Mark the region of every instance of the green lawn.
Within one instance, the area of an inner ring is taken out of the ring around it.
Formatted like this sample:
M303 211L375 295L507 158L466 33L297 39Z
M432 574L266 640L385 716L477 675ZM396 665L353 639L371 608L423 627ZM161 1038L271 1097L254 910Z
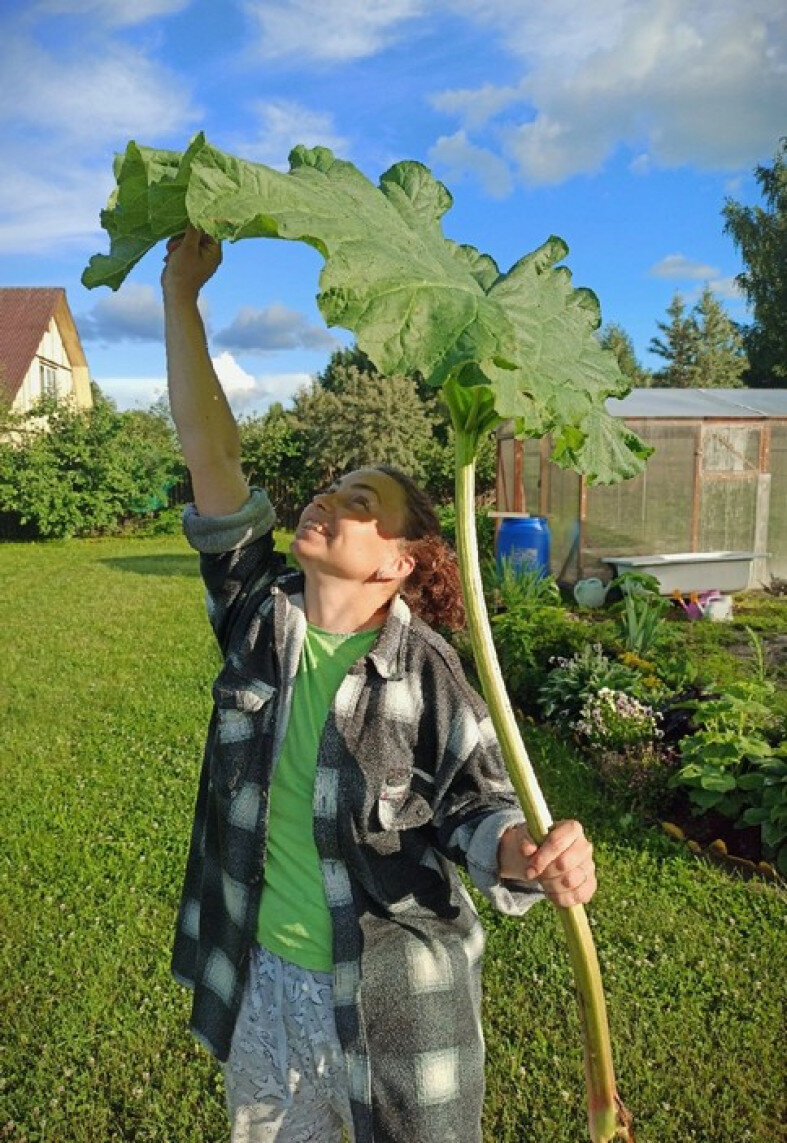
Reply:
M203 612L196 558L179 537L0 546L2 633L0 848L0 1001L4 1033L0 1088L0 1139L20 1143L113 1143L123 1141L228 1143L221 1083L215 1064L187 1031L188 995L168 977L170 942L217 656ZM787 1138L783 1123L784 895L769 884L739 881L697 860L609 804L572 751L533 727L527 735L555 816L579 816L595 840L601 890L589 909L605 977L619 1087L636 1121L638 1143L776 1143ZM569 969L555 912L540 904L521 923L494 916L482 905L489 932L486 969L486 1028L489 1058L485 1137L488 1143L581 1143L586 1138L581 1053Z

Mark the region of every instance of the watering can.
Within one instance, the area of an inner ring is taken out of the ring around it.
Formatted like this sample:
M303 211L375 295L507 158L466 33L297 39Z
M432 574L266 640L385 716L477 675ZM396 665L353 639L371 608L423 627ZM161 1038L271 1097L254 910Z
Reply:
M690 620L705 618L715 621L725 621L732 618L733 608L732 596L714 590L690 593L688 602L684 599L682 593L676 588L672 594L672 598L676 600L683 609Z
M590 577L577 581L573 589L574 598L580 607L595 608L601 607L605 602L608 588L598 577Z

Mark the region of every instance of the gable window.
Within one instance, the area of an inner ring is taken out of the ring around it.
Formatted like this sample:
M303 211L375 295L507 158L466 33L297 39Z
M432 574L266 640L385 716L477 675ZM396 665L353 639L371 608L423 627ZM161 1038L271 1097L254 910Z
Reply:
M57 397L58 393L58 372L56 366L48 362L40 361L39 366L40 393L41 397L50 396Z

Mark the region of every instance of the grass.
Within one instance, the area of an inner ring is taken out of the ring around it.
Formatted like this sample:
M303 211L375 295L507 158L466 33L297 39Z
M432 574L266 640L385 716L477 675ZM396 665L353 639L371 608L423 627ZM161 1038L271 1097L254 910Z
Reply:
M3 606L0 777L0 925L0 1003L5 1031L0 1084L0 1139L18 1143L228 1143L219 1068L187 1031L189 995L169 978L170 945L217 655L203 612L196 559L179 536L159 538L0 546L0 580ZM785 1140L780 1015L783 998L783 894L765 883L740 881L701 863L609 802L574 752L533 725L525 733L555 815L580 817L595 842L601 889L589 910L604 971L619 1087L636 1120L638 1143L776 1143ZM580 1044L570 974L555 912L540 904L520 923L500 917L479 903L488 929L484 1023L489 1054L486 1143L579 1143L586 1137Z

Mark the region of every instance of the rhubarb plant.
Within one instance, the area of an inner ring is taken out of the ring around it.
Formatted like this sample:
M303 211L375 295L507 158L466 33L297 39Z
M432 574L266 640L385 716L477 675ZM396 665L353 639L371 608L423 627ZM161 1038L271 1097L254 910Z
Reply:
M603 350L593 335L600 322L599 302L589 290L574 288L563 262L568 247L554 235L503 274L490 256L444 237L440 221L453 202L447 189L419 162L400 162L389 169L375 186L358 169L323 148L294 148L287 173L249 162L213 148L199 133L183 153L148 149L131 142L115 164L117 186L101 219L111 241L109 255L94 255L83 275L83 285L119 287L134 265L152 248L192 224L219 241L259 237L306 241L324 257L317 302L327 323L353 331L359 346L383 375L418 372L446 399L455 431L457 542L463 592L478 672L505 762L534 840L540 844L553 823L525 748L497 661L484 600L474 521L475 457L480 439L504 421L512 420L517 437L552 437L554 462L584 474L590 483L611 483L640 473L650 450L604 409L605 398L624 395L630 389L611 352ZM578 906L559 909L574 972L584 1044L590 1138L595 1143L631 1138L630 1116L617 1095L599 966L585 910Z

